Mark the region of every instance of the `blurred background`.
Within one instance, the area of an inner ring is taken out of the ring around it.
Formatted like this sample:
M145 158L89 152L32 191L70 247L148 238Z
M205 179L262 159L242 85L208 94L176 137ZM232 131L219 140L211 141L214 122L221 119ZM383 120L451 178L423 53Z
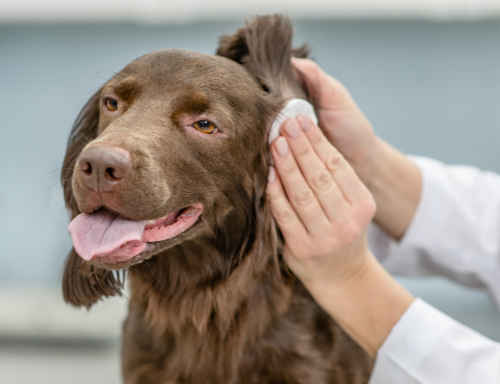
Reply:
M378 134L405 152L430 156L454 164L469 164L500 173L499 145L500 141L500 3L496 0L378 0L262 0L250 2L227 1L95 0L0 0L0 114L2 118L0 141L0 359L0 383L87 383L91 380L119 384L119 335L127 298L108 300L88 312L68 307L62 302L60 288L62 266L70 245L59 177L66 141L72 122L87 99L100 85L134 58L154 50L176 47L213 54L220 35L234 32L248 16L279 11L294 18L296 44L307 42L312 49L312 54L322 67L345 84L373 123ZM452 316L495 340L500 340L500 316L487 294L463 288L446 281L432 278L421 280L401 279L410 290Z

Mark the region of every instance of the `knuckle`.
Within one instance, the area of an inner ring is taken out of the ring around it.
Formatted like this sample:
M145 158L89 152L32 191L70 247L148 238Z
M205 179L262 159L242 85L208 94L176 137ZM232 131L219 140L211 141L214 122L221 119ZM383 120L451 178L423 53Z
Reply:
M275 205L275 203L279 201L282 197L281 191L280 188L279 188L274 185L268 185L266 189L266 198L270 201L271 205Z
M328 173L321 171L312 177L311 184L314 189L322 192L327 191L332 187L333 183L333 181L331 177Z
M275 193L277 192L272 192L268 190L266 194L266 198L270 204L272 209L273 208L278 204L278 203L280 199L280 196Z
M282 162L279 166L279 174L284 176L281 177L283 178L286 178L288 174L289 175L293 174L297 169L295 164L291 159L287 159L289 160L287 161Z
M313 203L314 199L312 192L309 190L302 190L292 195L292 200L294 204L301 207L305 207L309 206Z
M285 207L277 207L274 211L274 215L276 219L280 225L281 226L285 223L289 222L293 217L293 214L291 210Z
M297 156L302 158L307 157L311 154L311 148L307 145L305 143L301 143L304 144L299 146L296 149L296 154Z
M335 172L339 167L342 161L342 157L340 153L333 151L327 156L325 163L325 165L330 172Z
M313 124L313 128L310 134L310 140L312 144L313 145L317 148L321 148L321 147L324 142L324 138L323 134L320 129L316 129L314 125Z

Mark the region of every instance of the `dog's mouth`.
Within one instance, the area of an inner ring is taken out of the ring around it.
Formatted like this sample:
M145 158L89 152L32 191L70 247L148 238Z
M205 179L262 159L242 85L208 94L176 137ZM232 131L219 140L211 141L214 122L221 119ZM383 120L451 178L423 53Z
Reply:
M137 221L127 219L106 209L102 209L91 214L80 214L70 223L69 228L75 250L78 255L87 261L116 268L133 265L152 257L166 241L170 241L194 226L197 222L203 210L203 205L199 202L187 207L177 210L157 219Z

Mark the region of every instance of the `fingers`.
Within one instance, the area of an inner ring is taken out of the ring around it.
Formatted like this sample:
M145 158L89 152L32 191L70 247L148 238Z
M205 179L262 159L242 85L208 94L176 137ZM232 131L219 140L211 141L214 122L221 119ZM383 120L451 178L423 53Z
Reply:
M300 116L297 119L300 124L307 139L314 151L331 175L342 192L345 198L352 206L371 198L369 191L361 181L355 172L339 151L328 141L321 130L310 119ZM308 167L308 165L303 159L301 167Z
M274 161L282 183L283 194L289 198L289 207L294 210L296 216L306 229L308 233L321 233L332 222L346 222L355 210L363 216L371 216L362 212L372 212L373 199L370 193L349 164L339 152L330 143L319 128L310 119L303 117L295 119L289 119L284 123L282 131L286 138L280 137L273 142L272 149Z
M318 200L306 181L290 150L287 140L281 136L272 142L272 153L277 171L283 184L284 189L289 200L290 205L305 228L310 233L317 233L322 231L329 223L328 219L318 201Z
M339 220L346 216L347 201L337 186L332 173L326 167L321 156L318 155L305 134L304 127L310 129L310 125L299 124L299 119L288 119L282 126L282 130L287 136L289 145L291 149L302 176L310 187L329 221ZM283 174L282 178L288 188L288 174ZM325 151L330 148L325 147L321 150ZM323 158L327 157L327 154L323 154ZM297 187L293 183L292 188Z
M335 262L335 255L339 255L353 265L352 256L356 257L363 248L366 227L372 218L375 210L373 199L343 156L330 144L321 131L310 119L300 117L295 119L289 119L282 125L281 136L273 141L271 150L276 170L271 166L267 188L267 196L270 203L272 212L285 238L284 258L292 270L304 280L309 275L318 275L313 271L306 272L312 264L303 263L305 259L328 260L325 265L334 265L332 271L338 268L345 269L342 265L343 261Z
M309 94L312 99L314 105L319 109L342 109L348 106L352 106L354 102L348 91L339 81L328 75L314 62L312 60L306 59L292 58L292 63L302 77L306 85Z
M268 183L266 192L271 205L272 212L287 242L293 241L295 239L300 238L304 239L307 235L307 231L300 219L298 217L290 203L282 187L280 180L273 167L271 167L269 172Z

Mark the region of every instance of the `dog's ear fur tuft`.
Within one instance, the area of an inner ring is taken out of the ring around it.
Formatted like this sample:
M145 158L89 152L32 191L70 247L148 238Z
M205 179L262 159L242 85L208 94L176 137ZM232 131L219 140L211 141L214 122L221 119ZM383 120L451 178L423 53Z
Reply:
M67 303L77 306L84 306L89 308L102 297L117 295L121 294L122 283L121 279L110 271L91 266L83 260L72 250L67 257L63 276L62 287L64 299ZM64 195L65 203L73 218L80 213L72 192L72 176L76 161L81 151L89 142L97 137L99 113L100 90L93 95L82 109L76 119L71 131L61 172L61 179Z
M78 307L82 306L89 308L103 297L107 297L120 295L123 287L123 276L122 279L117 271L114 275L111 271L97 268L87 263L79 257L73 249L72 249L67 258L64 270L62 285L64 301Z
M296 49L292 49L293 28L289 19L281 15L269 15L267 16L259 16L250 21L233 35L221 37L216 54L226 57L243 65L258 82L266 92L283 98L290 97L304 97L305 95L297 76L291 64L291 57L298 57L303 58L308 56L309 50L306 44Z

